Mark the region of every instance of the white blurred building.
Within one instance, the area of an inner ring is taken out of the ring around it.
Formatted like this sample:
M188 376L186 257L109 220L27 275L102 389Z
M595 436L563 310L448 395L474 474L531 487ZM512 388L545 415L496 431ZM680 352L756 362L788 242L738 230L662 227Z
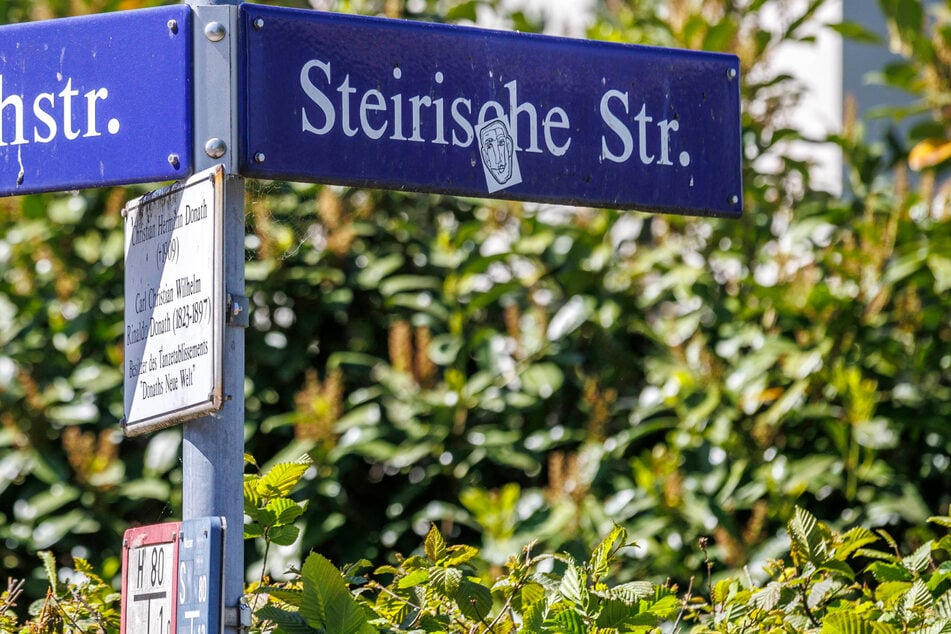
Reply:
M843 109L848 95L855 99L859 118L878 106L910 104L914 98L902 91L874 84L871 75L880 71L895 58L884 44L861 43L840 37L833 30L820 28L822 24L853 22L882 37L883 42L887 42L887 30L884 17L875 0L830 0L814 21L813 31L817 40L812 44L786 44L776 62L776 69L793 74L807 87L808 92L792 124L810 137L819 138L828 133L841 131L843 122ZM798 147L796 151L814 160L813 185L839 195L843 188L842 153L833 145ZM869 120L866 127L869 140L879 140L889 124L883 120ZM924 0L927 5L937 6L940 0ZM805 6L807 0L785 0Z

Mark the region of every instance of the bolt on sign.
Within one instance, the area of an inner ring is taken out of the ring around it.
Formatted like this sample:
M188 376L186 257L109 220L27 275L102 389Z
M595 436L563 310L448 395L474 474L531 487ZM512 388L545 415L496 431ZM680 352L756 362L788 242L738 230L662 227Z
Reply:
M222 406L222 344L224 321L222 195L224 172L220 165L193 177L134 200L125 207L125 284L124 429L128 435L135 435L216 411Z

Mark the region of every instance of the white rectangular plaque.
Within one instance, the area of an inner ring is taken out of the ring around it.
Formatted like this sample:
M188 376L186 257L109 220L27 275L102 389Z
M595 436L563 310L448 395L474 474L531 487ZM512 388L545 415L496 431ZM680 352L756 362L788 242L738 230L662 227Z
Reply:
M131 436L162 428L219 410L222 404L222 344L224 324L223 257L223 167L216 166L193 177L131 201L125 208L125 286L124 431Z

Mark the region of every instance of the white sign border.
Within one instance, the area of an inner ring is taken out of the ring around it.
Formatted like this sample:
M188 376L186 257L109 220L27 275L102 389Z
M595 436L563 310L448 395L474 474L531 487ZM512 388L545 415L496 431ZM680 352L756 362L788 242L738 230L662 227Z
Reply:
M163 198L175 195L190 187L211 180L214 186L214 199L212 205L213 241L212 312L211 358L213 381L213 389L207 400L139 419L122 418L121 425L126 436L131 437L167 428L220 410L224 404L223 383L223 344L225 323L224 258L223 236L224 200L224 183L225 173L223 165L217 165L194 175L185 181L180 181L130 201L121 212L125 218L135 210ZM125 303L131 299L125 296ZM123 412L128 418L129 412Z

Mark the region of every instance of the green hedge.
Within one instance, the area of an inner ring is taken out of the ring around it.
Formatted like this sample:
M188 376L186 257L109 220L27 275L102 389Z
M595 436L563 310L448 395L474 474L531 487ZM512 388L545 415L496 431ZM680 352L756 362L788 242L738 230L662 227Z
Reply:
M280 548L250 541L246 557L253 575L279 573L315 550L334 562L369 560L393 565L439 525L449 542L469 544L490 564L501 567L523 544L588 562L589 547L620 525L641 544L617 569L618 583L671 580L684 589L712 561L712 576L741 580L744 568L761 584L763 563L784 554L786 527L800 506L831 527L885 528L905 554L939 538L928 518L951 504L951 371L951 214L948 209L946 114L951 74L947 15L911 0L879 2L890 28L888 44L901 56L879 76L910 94L912 125L872 139L853 116L831 141L843 150L849 189L842 197L812 188L809 166L783 144L803 136L787 124L790 105L803 97L796 82L763 66L783 43L811 41L804 23L826 3L634 0L597 3L590 37L733 52L743 68L744 218L731 221L588 210L269 182L250 183L246 249L252 326L247 330L246 443L265 469L308 454L313 464L293 498L308 505L270 538ZM129 440L121 436L122 293L122 205L143 187L0 199L0 571L25 582L22 605L44 597L48 582L36 570L36 552L50 551L52 570L86 558L110 585L118 573L123 531L134 523L156 524L181 512L180 429ZM479 11L504 12L502 2L429 1L344 3L347 7L428 19L469 19ZM118 8L119 0L0 2L2 22ZM497 18L524 31L541 29L541 20L529 13ZM852 25L832 25L851 36L875 40Z
M857 527L837 532L798 506L786 529L790 548L765 566L766 581L756 584L748 574L714 581L705 540L696 545L706 560L686 587L646 580L616 581L616 571L640 546L618 525L581 560L566 553L546 553L531 544L510 555L502 566L489 564L474 545L450 545L433 526L419 550L392 563L374 568L366 559L339 570L323 556L312 552L288 581L276 582L265 578L248 586L245 598L252 611L252 632L364 634L391 632L604 634L678 632L820 632L826 634L951 633L951 536L928 542L905 554L887 532ZM0 628L5 632L28 634L65 631L94 634L119 631L119 595L83 560L77 560L73 582L59 582L51 553L41 553L50 585L48 596L30 606L31 620L21 623L12 609L22 588L15 583L0 596ZM265 541L276 543L287 509L301 507L284 494L302 473L292 464L280 464L266 474L248 479L246 502ZM928 518L942 529L951 528L951 516Z

